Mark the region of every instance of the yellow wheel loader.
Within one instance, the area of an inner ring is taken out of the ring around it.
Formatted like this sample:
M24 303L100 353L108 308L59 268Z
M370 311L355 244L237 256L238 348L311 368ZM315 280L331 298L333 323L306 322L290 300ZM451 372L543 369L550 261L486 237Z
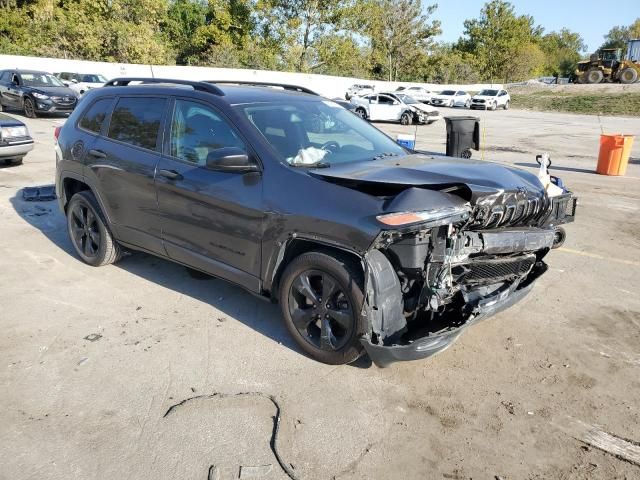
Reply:
M591 55L589 60L578 62L575 77L577 83L595 84L603 82L617 82L625 84L631 84L637 82L640 77L640 39L629 40L627 44L627 52L624 58L622 58L621 49L601 49Z

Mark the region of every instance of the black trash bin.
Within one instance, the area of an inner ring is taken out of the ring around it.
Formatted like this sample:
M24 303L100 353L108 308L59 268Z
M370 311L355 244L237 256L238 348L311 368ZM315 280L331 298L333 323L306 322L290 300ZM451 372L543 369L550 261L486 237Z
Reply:
M480 121L478 117L466 116L456 116L454 117L445 117L447 135L446 152L447 156L467 158L471 158L471 149L479 150L480 146Z

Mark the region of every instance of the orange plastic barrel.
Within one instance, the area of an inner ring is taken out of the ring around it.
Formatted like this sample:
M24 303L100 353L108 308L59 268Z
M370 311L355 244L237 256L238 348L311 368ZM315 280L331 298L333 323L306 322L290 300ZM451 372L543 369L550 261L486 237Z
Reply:
M633 135L619 135L621 134L607 135L603 134L600 138L600 148L596 172L599 174L613 176L621 176L625 175L634 139Z

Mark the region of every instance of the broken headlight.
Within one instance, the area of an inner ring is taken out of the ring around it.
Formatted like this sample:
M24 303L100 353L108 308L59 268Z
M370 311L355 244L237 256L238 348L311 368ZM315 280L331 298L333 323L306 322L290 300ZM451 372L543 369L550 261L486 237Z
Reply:
M448 207L437 209L423 211L405 212L399 212L381 215L375 218L380 222L389 226L404 226L419 223L425 223L429 226L437 226L466 220L469 218L471 210L469 206L464 206Z

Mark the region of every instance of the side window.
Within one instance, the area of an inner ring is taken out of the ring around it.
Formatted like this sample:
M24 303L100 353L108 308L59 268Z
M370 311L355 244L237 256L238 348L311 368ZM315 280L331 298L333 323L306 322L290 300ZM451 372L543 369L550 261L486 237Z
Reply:
M113 100L112 98L104 98L96 101L86 110L79 123L79 127L95 133L100 133L101 130L110 107Z
M17 74L13 74L11 80L11 82L17 85L21 85L22 83L19 76Z
M209 154L221 148L236 147L246 151L246 146L237 133L215 110L201 103L178 99L175 103L171 126L170 141L170 156L202 166L206 165L206 161Z
M109 126L108 137L120 141L136 146L152 150L157 150L158 142L158 135L165 108L166 100L162 98L136 97L122 97L118 102L113 112Z
M378 98L377 95L370 95L366 97L365 97L369 102L369 103L373 104L377 104L378 103L377 98Z
M391 97L381 95L377 98L379 99L378 103L381 104L387 105L391 105L395 102L394 101Z
M11 72L9 71L4 71L0 77L0 81L5 82L10 82L11 76Z

